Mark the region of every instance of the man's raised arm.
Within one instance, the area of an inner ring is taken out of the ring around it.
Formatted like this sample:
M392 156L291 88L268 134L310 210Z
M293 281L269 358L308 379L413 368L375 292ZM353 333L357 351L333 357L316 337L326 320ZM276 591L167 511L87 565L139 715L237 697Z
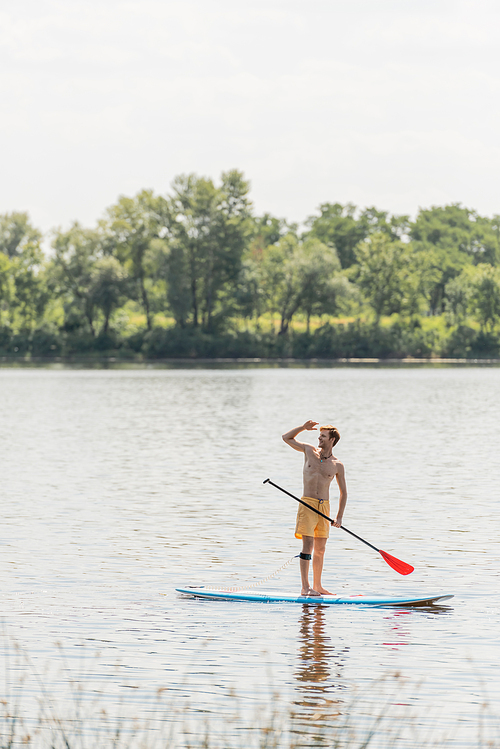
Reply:
M286 444L299 451L304 452L305 446L309 444L301 442L295 439L298 434L303 431L308 430L315 430L318 423L311 420L307 420L302 426L293 429L286 433L282 435L282 438Z

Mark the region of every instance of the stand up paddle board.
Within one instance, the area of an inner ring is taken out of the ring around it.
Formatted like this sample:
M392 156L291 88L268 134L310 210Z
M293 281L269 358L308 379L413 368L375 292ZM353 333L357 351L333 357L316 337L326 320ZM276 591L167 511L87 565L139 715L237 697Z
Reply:
M237 591L213 590L202 586L198 587L175 588L177 592L191 597L218 600L226 600L269 603L318 603L330 605L337 604L353 604L375 606L412 606L436 604L452 598L451 594L438 594L425 596L419 595L395 596L384 596L367 594L335 596L304 596L288 595L270 592Z

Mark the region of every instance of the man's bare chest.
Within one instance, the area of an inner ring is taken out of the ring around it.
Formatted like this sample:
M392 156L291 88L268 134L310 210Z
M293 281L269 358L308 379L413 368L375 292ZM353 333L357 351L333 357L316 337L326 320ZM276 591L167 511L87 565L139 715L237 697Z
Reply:
M322 460L314 454L306 456L304 464L304 475L309 476L319 476L324 479L331 481L338 471L336 461L332 460L333 459Z

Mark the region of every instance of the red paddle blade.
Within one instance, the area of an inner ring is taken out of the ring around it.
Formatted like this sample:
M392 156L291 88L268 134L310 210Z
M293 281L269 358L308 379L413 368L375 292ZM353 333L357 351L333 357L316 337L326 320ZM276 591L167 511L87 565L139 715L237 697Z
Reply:
M379 552L387 563L390 566L401 575L408 575L414 571L414 567L401 560L398 559L384 551L379 550Z

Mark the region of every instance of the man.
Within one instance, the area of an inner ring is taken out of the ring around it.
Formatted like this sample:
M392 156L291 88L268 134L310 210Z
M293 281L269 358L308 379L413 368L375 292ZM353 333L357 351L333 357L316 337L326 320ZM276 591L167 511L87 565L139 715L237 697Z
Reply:
M341 526L347 499L347 493L344 466L331 452L341 437L337 429L331 425L321 426L318 441L318 447L296 440L299 432L316 430L318 423L308 419L302 426L291 430L282 436L283 440L294 449L304 453L303 486L303 501L326 515L330 516L329 499L329 489L331 482L335 476L340 491L339 506L336 518L330 523L336 527ZM300 504L298 509L295 536L303 541L303 547L300 556L300 566L302 586L301 595L309 596L332 595L322 585L321 580L326 543L329 535L329 522L313 511ZM309 585L309 562L312 553L313 587Z

